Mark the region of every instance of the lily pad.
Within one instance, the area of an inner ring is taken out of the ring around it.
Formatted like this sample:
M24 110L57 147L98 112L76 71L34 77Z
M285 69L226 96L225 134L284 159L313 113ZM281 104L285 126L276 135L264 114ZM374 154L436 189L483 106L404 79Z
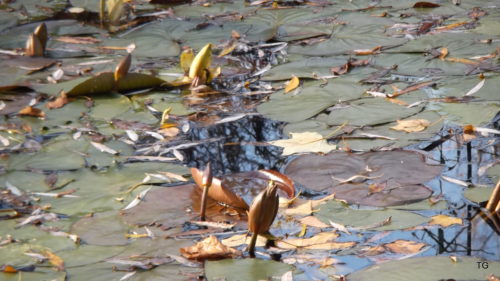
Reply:
M467 188L464 193L464 196L468 199L474 202L479 203L488 201L493 192L494 188L476 187L472 187L474 188Z
M78 234L84 242L91 245L110 246L126 245L130 242L125 235L127 232L127 228L121 221L116 211L110 211L102 213L96 213L89 217L85 217L81 219L72 226L72 233Z
M239 260L235 259L224 259L226 260L214 261L207 261L205 264L205 273L207 280L216 280L223 279L229 281L235 280L242 281L267 280L271 277L281 277L286 272L293 270L293 267L290 265L270 260L252 259L243 259Z
M123 218L126 223L136 225L147 225L154 222L163 225L172 227L183 223L189 220L190 216L185 211L191 204L190 195L194 187L195 188L199 188L191 184L172 187L161 188L148 192L142 201L136 206L122 212Z
M453 262L449 257L443 256L437 257L421 257L392 261L382 264L375 265L349 275L347 280L358 281L364 280L381 281L405 280L412 281L428 281L457 279L458 280L486 280L489 274L500 275L500 262L494 261L486 261L482 259L473 257L458 257L458 262ZM485 269L478 269L478 265L482 264L483 262L487 262L489 268Z
M428 165L424 161L423 156L414 152L396 150L383 152L371 152L360 154L352 154L341 152L334 152L324 155L312 154L300 156L289 163L285 169L285 174L305 187L319 191L328 191L336 194L337 198L346 200L350 203L375 206L389 206L407 204L426 199L432 194L431 190L421 184L434 178L441 172L441 167Z
M380 231L389 230L399 230L419 225L429 221L429 218L424 217L408 211L391 209L377 210L357 210L342 206L337 201L331 201L319 207L321 208L315 215L322 221L326 223L330 221L347 226L354 227L367 228L371 230L376 230ZM390 217L390 223L384 225L383 222Z

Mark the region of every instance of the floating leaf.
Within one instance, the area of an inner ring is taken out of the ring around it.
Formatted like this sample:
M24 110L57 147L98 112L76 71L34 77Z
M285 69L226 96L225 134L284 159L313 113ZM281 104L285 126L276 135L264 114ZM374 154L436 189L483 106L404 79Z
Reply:
M464 96L470 96L476 93L477 92L484 86L485 82L486 79L481 79L481 81L475 86L467 92Z
M229 247L237 247L241 245L250 244L251 237L247 234L237 234L239 235L234 235L221 241L222 243L223 244ZM256 246L263 247L266 245L267 240L266 238L262 236L257 236Z
M278 241L277 246L281 248L288 249L317 249L330 250L350 248L356 245L358 242L332 242L332 240L338 237L338 234L331 232L320 232L320 233L310 238L295 238L287 239L282 241Z
M69 100L65 92L63 91L61 91L60 95L54 100L49 102L46 104L47 108L52 109L60 108L69 103Z
M419 132L425 130L430 124L431 123L427 120L423 119L407 119L403 120L396 120L398 124L396 126L390 127L392 129L398 131L404 131L410 133L415 132Z
M44 255L55 268L59 271L64 271L65 269L64 262L60 257L56 255L52 252L48 250L44 250L43 252L42 250L42 255Z
M292 76L291 80L289 80L285 88L284 92L287 93L291 92L292 91L298 87L300 83L300 81L298 77L294 75L295 76Z
M41 110L37 108L35 108L31 106L27 106L19 111L18 113L19 115L36 117L43 118L45 117L45 113Z
M219 261L209 261L205 263L205 275L207 280L219 280L223 279L229 281L245 281L266 280L280 278L284 273L293 269L293 266L271 260L253 259L227 259Z
M104 152L115 155L119 152L103 144L91 141L90 143L98 150L102 152Z
M444 48L441 48L439 58L440 60L444 60L445 58L448 54L448 49L446 47L442 47Z
M216 237L211 235L205 239L195 245L190 247L180 248L180 251L183 256L189 259L204 260L216 259L227 258L233 258L242 254L240 252L232 248L226 246L219 241Z
M269 141L270 144L284 148L282 155L285 156L297 153L310 152L318 152L327 153L331 151L336 149L336 145L332 145L328 143L324 137L319 134L315 132L304 132L302 133L290 133L291 137L290 139L286 139L271 141Z
M390 243L384 244L384 247L390 250L391 252L399 254L411 254L419 252L422 248L426 246L426 244L424 243L420 243L415 241L401 240L397 240L395 241Z
M303 218L302 218L298 221L301 221L299 222L305 225L320 228L326 228L331 226L321 221L317 218L313 216L307 216Z
M437 216L433 216L431 221L428 223L431 225L440 225L444 227L447 227L451 225L456 224L462 225L463 223L462 219L460 218L447 216L445 215L435 215Z

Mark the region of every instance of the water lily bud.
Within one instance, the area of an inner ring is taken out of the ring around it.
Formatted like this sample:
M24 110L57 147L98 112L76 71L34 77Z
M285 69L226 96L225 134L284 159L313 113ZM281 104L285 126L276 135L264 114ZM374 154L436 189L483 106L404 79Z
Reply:
M129 52L126 57L120 61L120 62L115 69L114 73L114 77L116 83L117 82L121 79L126 76L130 68L131 64L131 55Z
M40 23L42 24L38 25L34 32L34 35L37 37L41 44L44 50L46 49L46 45L48 40L48 35L47 28L45 24L46 23Z
M44 54L44 49L42 44L38 38L35 34L30 34L26 43L26 47L25 52L27 56L43 56Z

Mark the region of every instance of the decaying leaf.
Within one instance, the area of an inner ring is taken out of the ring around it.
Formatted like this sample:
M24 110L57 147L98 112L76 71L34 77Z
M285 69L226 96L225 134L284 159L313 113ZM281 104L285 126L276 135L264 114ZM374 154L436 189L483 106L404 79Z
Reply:
M371 49L357 49L352 52L356 55L371 55L379 53L382 47L383 46L377 46Z
M482 80L464 95L465 96L470 96L476 93L477 92L484 86L485 82L486 79L480 79Z
M61 91L60 95L54 100L47 103L46 106L47 108L52 109L60 108L69 103L69 100L65 92L63 91Z
M442 47L444 48L441 48L439 58L440 60L444 60L445 58L448 54L448 49L446 47Z
M318 219L317 217L313 216L307 216L305 217L304 217L299 220L300 222L301 223L305 225L320 228L326 228L331 226L327 224Z
M237 234L239 235L234 235L228 238L222 240L221 243L229 247L237 247L241 245L246 245L250 244L251 237L247 234ZM267 239L263 236L258 236L257 239L256 246L261 247L265 246L267 241Z
M146 195L151 189L151 187L147 189L138 194L134 200L129 203L123 210L127 210L132 208L136 206L143 200Z
M302 133L290 133L291 137L290 139L286 139L271 141L269 143L276 146L283 147L284 149L282 155L285 156L297 153L310 152L316 152L327 153L337 148L336 145L332 145L327 142L325 138L318 133L314 132L304 132Z
M90 143L98 150L102 152L104 152L115 155L119 153L115 150L103 144L91 141Z
M431 123L427 120L423 119L408 119L404 120L397 120L397 125L389 128L398 131L404 131L409 133L416 132L420 132L426 129L430 124Z
M456 224L462 225L463 223L462 219L460 218L447 216L445 215L436 215L435 217L434 215L429 223L431 225L440 225L444 227L447 227L451 225Z
M43 118L45 117L45 113L41 110L37 108L35 108L31 106L27 106L19 111L18 114L24 116L29 116L34 117Z
M64 265L64 261L58 256L56 255L52 252L48 250L44 250L43 252L42 250L42 255L46 257L51 264L59 271L64 271L65 267Z
M312 215L313 213L318 211L318 207L326 202L335 198L335 194L331 194L331 195L325 197L321 199L315 200L304 200L296 202L293 203L299 206L289 208L285 210L285 214L290 216L297 215Z
M354 242L334 242L330 241L337 238L338 234L334 232L322 232L310 238L295 238L287 239L282 241L278 241L277 246L281 248L288 249L296 249L300 248L305 249L321 249L326 250L343 249L352 247L358 243Z
M426 246L426 244L424 243L420 243L415 241L403 240L396 240L396 241L389 243L388 243L383 246L391 251L391 252L399 254L411 254L419 252L422 248Z
M226 246L219 241L216 237L211 235L207 238L190 247L180 248L180 251L183 256L189 259L202 260L218 259L227 258L233 258L237 256L241 255L241 252L230 247Z
M292 91L298 87L300 83L300 81L298 77L294 75L293 75L291 79L292 80L289 80L284 90L285 93L288 93Z

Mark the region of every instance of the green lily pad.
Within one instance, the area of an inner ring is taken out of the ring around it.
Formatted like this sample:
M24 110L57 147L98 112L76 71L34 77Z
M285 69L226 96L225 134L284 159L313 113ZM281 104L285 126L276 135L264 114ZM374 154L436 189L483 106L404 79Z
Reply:
M448 280L486 280L489 274L500 275L500 262L496 261L486 261L482 259L473 257L458 257L458 262L453 262L449 257L443 256L437 257L421 257L392 261L381 264L375 265L349 275L347 280L358 281L364 280L381 281L405 280L412 281L425 281ZM485 262L489 265L487 269L477 267Z
M214 261L207 261L205 264L205 274L208 281L223 279L229 281L235 280L242 281L268 280L271 277L281 277L286 272L293 270L293 267L290 265L270 260L252 259L243 259L239 260L235 259L224 259L226 260Z
M77 234L86 244L104 246L114 246L125 245L131 242L126 238L127 228L121 221L116 211L109 211L102 213L96 213L89 217L85 217L81 219L72 226L71 232Z
M496 102L479 102L475 103L460 103L456 104L452 103L442 103L436 106L436 111L444 116L447 120L463 125L470 124L476 126L480 126L489 121L497 114L500 109L500 103Z
M105 246L107 247L92 245L79 245L74 249L70 249L58 252L57 254L65 261L65 267L68 268L74 267L78 267L95 264L103 261L108 258L115 256L121 253L126 249L122 246Z
M352 227L373 227L373 226L381 223L390 217L392 218L389 224L369 229L373 230L383 231L390 230L399 230L419 225L429 221L429 218L424 217L408 211L391 209L377 210L357 210L342 206L341 204L335 201L332 201L320 206L320 210L314 214L322 221L328 224L330 221Z
M492 194L494 188L493 187L489 188L481 187L475 187L471 188L467 188L464 192L464 196L468 199L474 202L479 203L488 201L490 197Z
M362 95L364 89L349 80L334 79L325 87L321 87L317 81L308 83L304 83L303 87L298 94L294 95L290 93L286 95L284 92L274 93L269 101L258 106L257 110L266 117L271 119L289 122L296 122L305 120L319 113L340 100L344 100L356 98Z
M407 118L415 114L422 109L419 107L415 107L409 108L391 103L382 99L373 98L371 99L363 99L352 103L344 107L332 110L328 118L328 125L340 125L347 121L349 125L364 126L382 124Z

